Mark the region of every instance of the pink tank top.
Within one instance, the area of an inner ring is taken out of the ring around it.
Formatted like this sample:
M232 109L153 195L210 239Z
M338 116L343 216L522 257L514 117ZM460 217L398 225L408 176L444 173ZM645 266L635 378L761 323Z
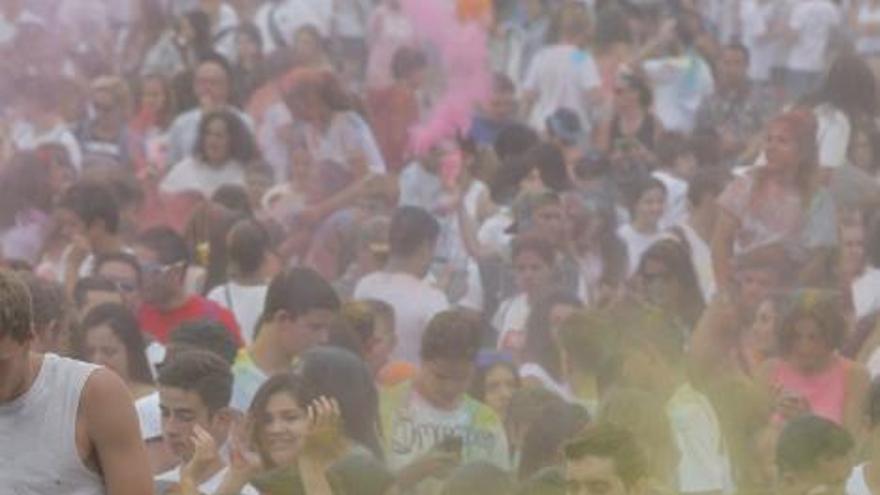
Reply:
M846 359L835 356L833 362L827 369L820 373L812 375L805 375L783 360L780 360L774 371L773 382L786 390L796 393L804 397L809 403L812 413L842 425L846 390L847 376L850 364Z

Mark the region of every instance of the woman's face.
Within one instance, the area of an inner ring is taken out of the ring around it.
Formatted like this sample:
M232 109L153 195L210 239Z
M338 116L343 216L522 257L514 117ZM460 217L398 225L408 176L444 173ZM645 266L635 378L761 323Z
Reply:
M261 437L258 441L272 462L276 466L286 466L294 463L301 448L303 440L307 434L309 421L307 413L288 392L279 392L269 398L265 411L261 417L256 419L264 424Z
M515 275L518 286L525 293L533 295L549 285L552 272L551 266L540 256L536 253L531 251L524 251L519 253L514 262Z
M161 81L155 78L151 78L144 81L141 104L144 110L148 110L154 114L159 114L164 108L166 104L166 97L163 85Z
M84 350L84 358L89 362L106 367L114 371L125 381L129 380L128 358L126 349L122 341L118 338L113 330L107 325L102 325L87 330L85 335Z
M797 166L801 156L798 150L798 146L791 131L783 124L772 124L769 130L766 147L767 162L767 166L779 170L789 169Z
M656 227L658 224L664 212L666 194L661 188L654 188L648 190L642 194L635 206L634 215L635 223L648 226Z
M805 371L818 371L826 364L833 351L826 339L821 329L814 319L805 317L795 322L791 338L791 345L788 358L792 361L795 366Z
M230 138L228 126L224 120L219 118L215 118L206 126L203 144L204 149L203 152L207 162L214 164L221 164L228 159L230 152Z
M517 381L515 376L511 370L506 366L502 365L496 365L486 373L484 388L485 392L485 403L495 411L502 420L506 415L509 403L513 395L517 388Z
M665 308L674 308L680 299L682 288L677 278L670 268L661 259L651 258L645 258L639 274L643 284L644 296L652 303Z
M750 330L750 335L754 343L761 352L771 352L776 346L776 336L777 312L771 300L765 300L759 306Z

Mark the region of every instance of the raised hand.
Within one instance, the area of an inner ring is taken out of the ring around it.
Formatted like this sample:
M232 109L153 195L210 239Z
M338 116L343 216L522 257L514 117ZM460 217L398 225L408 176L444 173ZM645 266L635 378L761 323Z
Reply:
M223 464L215 439L207 431L197 424L193 431L193 435L191 439L194 446L194 453L191 459L181 470L181 478L193 481L197 486L199 481L209 477L211 468Z
M322 396L315 400L308 406L309 426L303 445L302 457L309 461L314 462L327 466L342 455L346 447L346 443L341 426L341 414L339 406L336 400Z

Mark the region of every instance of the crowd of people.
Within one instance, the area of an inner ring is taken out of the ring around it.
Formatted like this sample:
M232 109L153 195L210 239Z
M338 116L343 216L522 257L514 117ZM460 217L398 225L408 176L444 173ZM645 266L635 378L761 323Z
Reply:
M275 495L880 494L880 92L880 1L876 0L0 0L0 493Z

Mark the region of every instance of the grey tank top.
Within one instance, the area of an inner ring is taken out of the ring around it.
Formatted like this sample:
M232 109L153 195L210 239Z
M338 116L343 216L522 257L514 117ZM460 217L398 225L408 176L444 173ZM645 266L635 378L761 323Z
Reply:
M46 354L35 382L25 394L9 403L0 404L0 493L14 495L34 495L55 494L78 495L102 495L106 493L100 476L86 467L81 459L76 446L76 421L82 391L87 379L97 366L92 365L50 354Z

